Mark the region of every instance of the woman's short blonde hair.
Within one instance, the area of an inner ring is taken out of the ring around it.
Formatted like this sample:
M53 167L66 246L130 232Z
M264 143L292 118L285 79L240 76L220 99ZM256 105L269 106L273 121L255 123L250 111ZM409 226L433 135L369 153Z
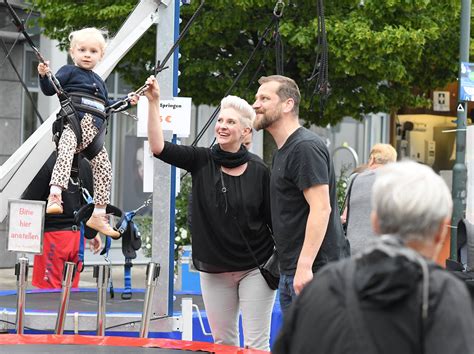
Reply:
M253 124L256 114L254 110L250 104L245 100L239 97L230 95L221 100L221 109L231 108L235 110L239 115L240 122L244 128L252 128Z
M68 38L70 42L70 49L72 49L76 46L78 42L83 41L87 41L89 40L98 42L103 53L106 46L106 32L97 28L93 27L88 28L84 28L70 33Z

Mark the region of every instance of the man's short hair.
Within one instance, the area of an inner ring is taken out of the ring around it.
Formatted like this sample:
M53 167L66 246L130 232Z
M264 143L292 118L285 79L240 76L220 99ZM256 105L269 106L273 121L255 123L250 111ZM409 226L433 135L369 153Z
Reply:
M257 81L261 85L270 82L277 82L280 84L278 89L276 93L282 101L292 98L294 102L294 106L292 111L295 115L299 115L299 106L301 99L301 95L298 86L294 80L288 77L280 75L273 75L269 76L263 76Z
M372 207L376 214L381 234L396 234L406 241L411 240L423 241L433 237L443 221L451 215L453 205L450 191L445 181L429 167L407 160L402 162L392 163L379 170L372 191Z
M372 148L369 155L369 161L371 157L372 158L374 163L381 164L386 164L391 162L395 162L397 158L397 153L395 149L392 145L388 144L384 144L378 143L380 144L375 144Z

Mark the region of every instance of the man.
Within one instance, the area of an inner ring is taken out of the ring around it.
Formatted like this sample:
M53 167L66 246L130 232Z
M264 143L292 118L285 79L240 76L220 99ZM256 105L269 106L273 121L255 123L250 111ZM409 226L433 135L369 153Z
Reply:
M80 185L91 192L93 188L92 171L89 162L83 157L79 163L79 179L72 175L67 189L63 194L63 204L64 212L60 214L46 214L44 228L43 251L42 255L35 255L32 280L32 285L39 288L62 288L64 262L79 262L80 232L78 227L74 222L74 214L85 202ZM56 159L56 151L48 159L22 195L22 199L37 200L47 200L49 193L49 184ZM97 234L95 238L89 241L91 251L96 253L100 250L102 245L100 236ZM80 272L76 272L72 287L78 287Z
M373 232L370 221L371 205L371 190L376 178L376 171L382 167L389 163L395 162L397 158L397 151L389 144L375 144L371 149L366 170L358 174L353 174L349 186L346 199L346 208L343 215L343 222L345 220L347 227L347 237L350 243L352 256L356 255L367 248L376 238L376 234Z
M296 296L313 277L314 273L328 262L340 259L349 255L348 245L344 235L337 205L334 167L328 150L323 140L299 124L299 111L300 95L299 88L293 80L283 76L275 75L259 79L260 86L256 95L256 100L253 106L256 112L254 126L255 130L266 129L273 137L279 150L274 153L270 186L273 230L277 249L280 257L280 302L282 310L286 310Z
M273 353L293 353L372 354L377 353L392 354L429 353L474 353L474 320L471 300L465 285L451 274L433 262L441 249L447 233L452 209L451 195L444 181L428 167L411 161L388 164L379 171L372 191L373 210L371 217L374 230L382 235L372 249L364 251L360 256L326 266L296 300L286 317L282 329L273 349Z

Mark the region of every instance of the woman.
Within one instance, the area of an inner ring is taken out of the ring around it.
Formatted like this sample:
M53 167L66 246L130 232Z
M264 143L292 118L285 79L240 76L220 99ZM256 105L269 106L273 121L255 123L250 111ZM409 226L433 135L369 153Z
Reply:
M192 209L193 219L192 228L193 242L192 246L193 263L200 272L202 294L206 311L215 343L239 346L238 316L241 309L245 347L269 351L269 339L271 316L276 292L269 288L256 265L247 246L245 238L260 264L264 263L271 255L273 250L273 241L270 234L269 171L261 159L248 151L242 144L244 137L250 134L255 113L250 105L244 100L235 96L228 96L222 100L220 113L214 130L217 144L210 148L176 145L164 141L160 119L159 104L160 91L156 80L152 75L147 81L148 88L145 94L149 101L148 136L151 149L155 156L163 161L191 172L193 201Z

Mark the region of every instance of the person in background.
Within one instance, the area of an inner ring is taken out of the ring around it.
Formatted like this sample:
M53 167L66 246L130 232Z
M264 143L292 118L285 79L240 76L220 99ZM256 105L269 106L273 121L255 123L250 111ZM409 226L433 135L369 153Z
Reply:
M351 246L351 255L353 256L359 253L368 247L370 243L376 239L376 235L373 230L370 223L371 203L371 193L372 187L375 181L378 169L397 160L397 151L389 144L375 144L370 152L367 167L363 172L351 175L351 179L346 198L346 206L341 221L346 223L346 234Z
M242 142L242 145L249 151L251 150L253 142L252 140L253 138L253 129L251 129L249 133L244 138Z
M60 214L45 214L43 249L42 255L35 255L33 268L32 285L39 288L62 288L63 269L65 262L79 263L79 251L81 239L79 226L74 223L74 212L86 203L82 194L81 186L89 191L93 189L92 174L90 163L83 157L79 163L79 176L72 176L64 193L63 204L64 212ZM56 152L53 152L22 195L22 199L47 201L49 193L49 183L56 159ZM91 251L97 253L102 248L101 236L97 235L89 243ZM76 272L72 286L77 288L80 278L80 272Z
M145 94L149 101L148 126L148 136L151 150L158 159L191 172L192 179L192 257L195 268L199 270L203 300L215 343L239 346L239 332L238 319L241 312L245 347L269 351L270 326L273 307L276 292L268 286L247 246L251 248L259 264L263 264L273 253L273 242L270 231L271 224L269 186L270 174L268 168L259 157L249 152L242 144L246 136L250 133L255 114L251 106L244 100L235 96L227 96L221 102L221 108L214 130L217 143L211 148L178 145L164 141L159 109L160 90L156 79L152 76L147 81L148 88Z
M474 319L471 299L464 283L434 263L441 249L450 224L452 208L451 194L445 182L430 167L410 161L388 164L378 172L372 191L373 210L371 216L372 225L379 237L378 242L355 257L326 266L298 297L286 317L272 352L276 354L291 353L310 354L360 354L417 354L474 353Z
M280 304L283 311L287 309L293 300L312 279L315 273L329 262L349 256L349 246L343 231L337 203L335 174L331 156L323 139L299 124L299 105L301 97L297 84L290 78L278 75L259 78L259 87L253 107L256 113L254 127L257 131L264 129L272 135L278 148L273 157L270 187L272 220L274 236L280 262Z

